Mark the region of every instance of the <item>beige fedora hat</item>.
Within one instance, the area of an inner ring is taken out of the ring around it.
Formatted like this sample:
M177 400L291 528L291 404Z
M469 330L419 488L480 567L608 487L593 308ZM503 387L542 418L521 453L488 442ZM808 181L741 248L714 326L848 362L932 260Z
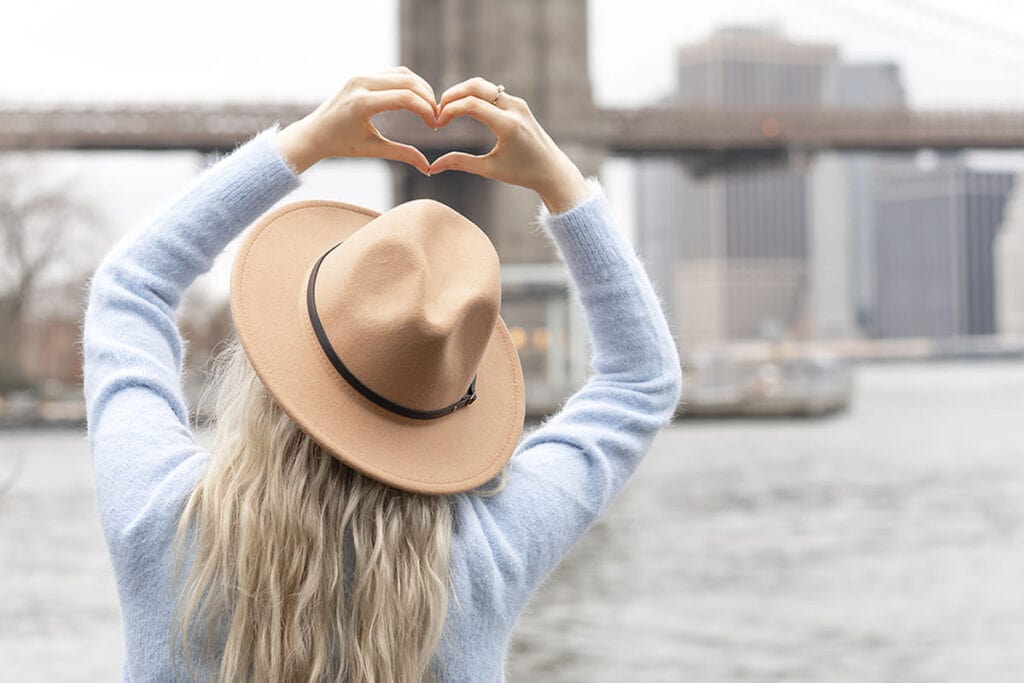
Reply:
M522 431L525 405L522 370L516 349L500 313L501 289L499 257L487 236L470 219L433 200L414 200L382 213L335 201L298 201L268 211L250 228L236 254L232 270L230 304L237 333L254 370L285 412L322 447L354 469L396 488L427 494L445 494L469 490L490 481L509 460Z

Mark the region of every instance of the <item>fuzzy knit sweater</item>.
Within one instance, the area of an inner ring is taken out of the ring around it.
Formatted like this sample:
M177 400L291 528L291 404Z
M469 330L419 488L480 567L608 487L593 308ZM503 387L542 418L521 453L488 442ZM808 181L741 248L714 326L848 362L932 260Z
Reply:
M100 264L91 281L82 341L88 434L100 517L113 565L122 612L126 651L124 680L169 681L177 675L170 659L169 635L174 597L171 587L173 536L183 505L211 457L194 439L181 386L183 343L174 316L183 293L232 239L302 182L274 145L275 123L211 165L177 195L117 243ZM657 431L671 420L681 393L680 360L658 298L631 244L614 226L601 186L592 183L593 195L565 213L553 216L541 208L541 223L570 273L573 291L582 303L592 345L591 376L548 420L524 433L511 459L507 487L495 497L457 494L451 566L453 593L437 661L440 681L501 681L507 649L515 621L539 585L609 505L643 457Z

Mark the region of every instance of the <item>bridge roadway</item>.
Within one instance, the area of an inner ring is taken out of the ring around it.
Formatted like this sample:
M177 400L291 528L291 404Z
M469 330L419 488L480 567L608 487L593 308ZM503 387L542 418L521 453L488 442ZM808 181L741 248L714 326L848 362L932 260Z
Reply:
M613 154L633 155L684 154L706 155L759 154L783 151L847 150L986 149L1024 149L1024 111L943 111L826 109L730 110L662 108L600 110L569 125L553 123L548 129L558 141L602 148ZM0 150L87 149L193 149L203 151L225 150L276 120L286 124L312 110L315 105L248 102L237 103L0 104ZM380 126L384 134L427 150L485 149L494 139L482 125L462 119L435 133L410 114L381 115Z

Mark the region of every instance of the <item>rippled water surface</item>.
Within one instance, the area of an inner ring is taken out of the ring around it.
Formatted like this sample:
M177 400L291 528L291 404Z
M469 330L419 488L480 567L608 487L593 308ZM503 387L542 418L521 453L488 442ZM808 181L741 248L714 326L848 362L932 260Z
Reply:
M688 422L665 429L625 492L542 588L519 623L507 668L511 681L1024 681L1024 363L1002 363L871 366L860 369L856 401L850 413L821 421L746 421ZM0 680L81 681L113 680L119 676L121 652L119 620L112 578L96 519L85 439L76 432L0 432L0 483L14 481L0 497Z

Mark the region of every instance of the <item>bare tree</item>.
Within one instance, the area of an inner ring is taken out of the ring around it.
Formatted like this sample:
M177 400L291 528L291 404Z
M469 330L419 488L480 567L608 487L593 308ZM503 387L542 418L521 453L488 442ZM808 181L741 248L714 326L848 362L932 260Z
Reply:
M45 282L80 282L95 262L97 246L106 240L99 228L102 222L94 208L80 196L67 179L48 182L40 162L25 158L0 158L0 392L7 386L24 384L19 362L21 332L34 297Z

